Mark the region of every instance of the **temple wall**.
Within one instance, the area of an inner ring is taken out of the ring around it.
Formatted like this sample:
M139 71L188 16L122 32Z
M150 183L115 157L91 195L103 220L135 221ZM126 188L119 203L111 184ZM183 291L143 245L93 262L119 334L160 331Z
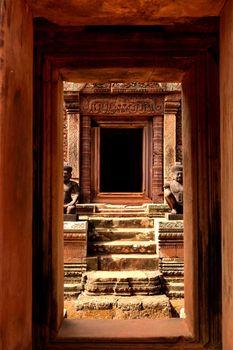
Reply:
M232 190L233 168L233 1L229 0L223 10L221 18L220 41L220 50L221 54L220 61L220 76L221 112L221 191L222 213L222 251L223 259L222 258L223 287L223 350L231 350L233 347L233 337L232 339L233 329L232 315L233 305L233 277L232 273L233 267L233 256L232 252L233 242L233 222L232 217L233 209Z
M1 311L0 316L0 349L9 350L18 349L22 350L31 349L32 292L32 159L32 47L33 43L32 30L32 15L25 1L15 0L1 1L0 10L0 63L0 163L0 307Z

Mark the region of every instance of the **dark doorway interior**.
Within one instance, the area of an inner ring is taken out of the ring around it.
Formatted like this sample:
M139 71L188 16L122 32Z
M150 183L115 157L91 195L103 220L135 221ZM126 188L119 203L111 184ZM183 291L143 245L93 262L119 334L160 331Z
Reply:
M100 192L142 192L142 150L143 128L100 128Z

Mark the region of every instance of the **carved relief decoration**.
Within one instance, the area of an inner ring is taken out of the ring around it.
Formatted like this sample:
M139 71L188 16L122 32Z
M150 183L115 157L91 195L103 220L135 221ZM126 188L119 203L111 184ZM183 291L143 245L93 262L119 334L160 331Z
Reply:
M67 232L67 231L69 232L74 231L78 232L79 231L85 231L86 233L87 229L87 222L85 221L73 222L69 221L65 221L64 224L64 231ZM75 235L75 232L74 233Z
M176 115L176 161L182 163L182 119L181 108L180 106Z
M121 95L95 95L94 97L90 95L85 95L83 94L80 98L80 109L82 114L87 115L102 115L110 116L114 115L121 116L135 115L148 116L163 115L164 111L164 97L156 95L149 95L143 96L134 94L129 96Z

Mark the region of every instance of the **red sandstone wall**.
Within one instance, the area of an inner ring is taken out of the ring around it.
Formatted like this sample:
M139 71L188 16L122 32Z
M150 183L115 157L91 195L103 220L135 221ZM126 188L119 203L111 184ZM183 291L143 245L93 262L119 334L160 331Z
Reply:
M229 0L222 13L221 19L220 48L221 52L220 63L220 71L221 79L220 83L221 103L221 154L222 162L221 179L221 188L222 192L221 196L222 206L222 249L223 257L222 261L223 281L223 350L233 350L233 324L232 320L233 306L233 225L232 212L233 214L233 199L232 195L233 183L233 0Z
M0 147L0 322L0 350L22 350L31 349L31 287L32 221L32 17L30 11L23 0L2 0L0 7L0 40L2 45L0 49Z

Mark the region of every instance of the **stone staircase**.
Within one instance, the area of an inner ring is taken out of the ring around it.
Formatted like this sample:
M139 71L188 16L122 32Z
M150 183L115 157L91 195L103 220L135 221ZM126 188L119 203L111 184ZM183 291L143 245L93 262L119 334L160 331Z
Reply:
M119 206L115 205L107 206L100 205L93 213L88 215L89 227L87 269L88 270L83 276L82 282L83 293L78 297L77 307L78 313L82 310L99 310L105 308L116 310L123 303L122 298L129 298L127 302L129 315L131 309L139 308L141 313L148 311L148 304L150 306L152 318L156 315L155 308L159 310L159 315L164 312L169 318L171 308L169 300L163 293L162 277L159 268L159 258L157 252L157 245L155 241L154 218L148 215L148 206ZM158 211L158 216L162 217L162 211L160 207ZM139 299L143 297L150 298L148 301ZM123 318L127 316L124 312Z
M88 247L88 255L96 258L96 263L98 270L105 271L122 271L122 269L126 271L139 270L158 270L158 257L156 253L156 245L154 237L154 219L142 216L142 213L138 216L128 217L129 212L124 212L125 218L121 212L122 217L112 217L109 212L108 217L95 216L89 219L89 221L91 228Z

